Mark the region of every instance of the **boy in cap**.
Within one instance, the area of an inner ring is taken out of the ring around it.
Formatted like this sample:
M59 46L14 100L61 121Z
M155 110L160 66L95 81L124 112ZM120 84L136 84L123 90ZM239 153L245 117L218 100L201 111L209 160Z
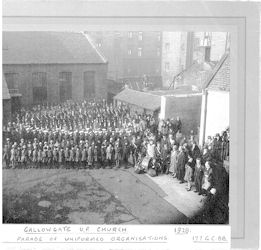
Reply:
M115 154L115 167L118 168L120 167L121 155L121 148L120 143L118 138L115 143L115 148L114 146Z
M59 168L61 168L63 166L64 162L64 152L63 147L60 147L58 150L58 160Z
M88 167L91 168L92 168L93 164L93 149L92 145L89 145L88 152L88 157L87 155L88 161Z
M199 156L196 160L196 162L194 174L195 188L196 190L193 192L198 192L198 195L201 195L202 191L202 179L204 171L204 167L201 162L201 158Z
M37 147L33 147L32 156L32 163L33 165L32 166L36 168L37 168L37 155L38 157Z
M87 149L86 145L84 145L82 150L81 159L81 164L82 168L85 168L86 167L87 155Z
M98 148L97 144L95 145L94 146L93 152L94 158L94 162L93 165L94 163L94 168L97 168L95 169L99 168L98 163Z
M106 159L108 167L112 168L112 161L113 157L112 159L113 155L112 157L113 151L113 147L111 143L110 142L106 149Z
M27 166L27 156L26 145L23 145L21 151L21 164L25 169Z
M68 169L70 164L69 165L70 159L70 151L68 146L67 145L64 151L64 155L65 165L66 169Z
M76 145L75 158L75 163L77 168L81 167L80 166L80 162L81 152L79 147L77 146Z

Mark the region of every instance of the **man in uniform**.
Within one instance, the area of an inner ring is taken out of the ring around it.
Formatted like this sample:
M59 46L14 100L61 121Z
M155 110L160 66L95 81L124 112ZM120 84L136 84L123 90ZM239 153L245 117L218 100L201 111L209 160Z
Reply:
M126 136L124 136L122 142L122 162L125 168L126 168L128 164L129 154L130 149L129 146L129 142ZM120 141L119 142L120 144Z
M177 156L177 179L180 180L180 183L184 183L185 167L186 163L187 163L185 151L184 147L180 146L179 148L179 152Z

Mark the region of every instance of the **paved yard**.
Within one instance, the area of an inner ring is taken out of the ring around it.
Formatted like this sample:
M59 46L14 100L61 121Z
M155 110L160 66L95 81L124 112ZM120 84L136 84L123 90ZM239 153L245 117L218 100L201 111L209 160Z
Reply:
M197 206L191 208L191 204L195 201L199 203L197 195L191 192L187 193L183 185L178 184L168 176L162 176L151 178L146 175L139 175L135 174L132 169L94 169L90 170L54 169L25 169L3 170L3 223L50 223L93 224L153 224L186 223L191 211L199 210ZM175 186L181 189L175 192L172 198L172 190L175 190ZM183 200L184 208L181 200L184 194L186 198Z

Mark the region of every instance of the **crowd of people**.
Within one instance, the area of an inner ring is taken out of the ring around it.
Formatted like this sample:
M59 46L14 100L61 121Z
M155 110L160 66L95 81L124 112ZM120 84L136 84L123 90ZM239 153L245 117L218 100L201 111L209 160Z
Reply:
M145 171L154 170L155 175L168 174L182 183L186 182L188 191L192 190L192 183L195 187L195 191L200 195L210 191L214 187L220 186L224 192L224 180L220 176L219 166L222 161L229 158L229 129L208 139L201 149L197 144L193 130L189 136L182 135L182 123L179 117L175 119L160 120L151 114L133 112L128 105L117 105L109 104L104 100L78 102L70 101L56 105L38 105L28 109L23 109L13 117L13 121L3 125L3 159L5 168L113 168L143 166Z

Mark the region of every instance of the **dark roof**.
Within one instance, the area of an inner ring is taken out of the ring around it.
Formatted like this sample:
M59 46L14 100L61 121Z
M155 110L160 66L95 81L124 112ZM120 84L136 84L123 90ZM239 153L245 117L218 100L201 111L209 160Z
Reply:
M178 95L182 95L187 94L191 95L199 93L201 93L201 91L197 89L194 90L193 87L193 85L181 85L174 89L166 89L156 90L150 91L151 94L163 96L170 95L174 95L172 96Z
M87 36L82 33L68 32L21 32L3 32L3 64L74 64L78 63L85 64L89 64L106 63L106 60L98 51Z
M221 91L229 91L230 89L230 57L228 52L226 52L222 57L213 70L211 74L207 80L204 86L204 88Z
M145 92L138 91L127 88L124 89L124 90L114 97L114 99L133 105L149 110L155 111L156 110L161 107L161 98L159 95L155 95Z
M179 73L181 77L180 80L177 81L176 86L189 85L193 85L197 86L200 90L202 89L205 82L208 77L211 73L213 69L215 66L215 62L202 62L194 61L193 64L186 69Z
M9 92L6 81L4 75L2 77L2 99L7 100L11 98Z

